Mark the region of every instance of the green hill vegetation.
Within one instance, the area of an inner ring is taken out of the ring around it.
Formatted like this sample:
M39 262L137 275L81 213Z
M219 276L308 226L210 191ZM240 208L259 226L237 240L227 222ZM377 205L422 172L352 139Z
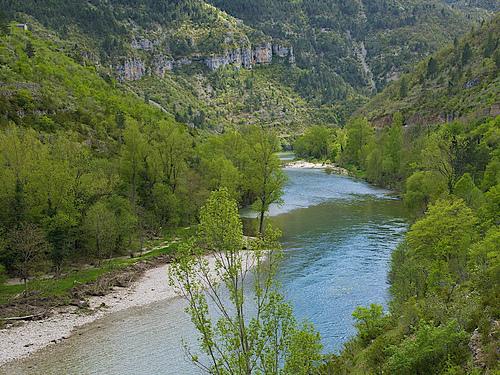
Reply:
M481 72L479 88L457 87L449 96L433 87L441 96L420 90L421 86L411 88L406 101L385 97L394 87L400 87L408 76L391 86L365 107L391 112L392 123L376 128L365 118L352 118L342 130L318 126L309 128L295 143L296 151L303 157L332 160L374 183L399 189L405 203L415 213L415 220L404 241L393 254L389 277L391 296L387 312L380 306L359 307L353 314L358 334L347 343L341 353L332 356L322 373L357 374L395 373L400 374L489 374L498 372L498 322L500 315L499 297L500 201L500 116L493 117L485 109L498 102L498 69L490 57L498 53L498 17L468 35L453 48L441 51L420 65L420 70L425 67L424 85L438 82L438 77L460 69L470 71L462 82ZM440 106L464 104L461 119L444 123L428 118L419 126L404 126L404 117L398 110L420 113L437 108L433 105L437 99ZM461 51L461 59L451 55L450 51ZM418 77L418 70L408 77ZM440 74L437 66L444 67Z
M131 82L130 88L139 94L157 98L161 105L179 119L194 125L218 129L245 121L280 127L284 134L291 124L301 130L314 116L316 123L331 125L342 123L373 93L379 90L424 57L450 42L499 8L493 3L477 2L469 5L459 2L449 4L442 1L374 1L368 2L327 0L311 2L281 1L233 1L215 0L210 3L199 0L165 1L160 3L151 0L138 2L128 0L87 2L54 0L49 3L13 0L5 3L3 10L9 20L22 21L56 31L65 42L66 53L81 63L98 66L99 72ZM212 74L205 65L205 58L215 57L215 67L233 57L232 52L245 49L246 63L254 47L267 46L266 55L274 48L285 48L286 53L292 53L294 61L274 55L272 67L254 66L253 84L249 84L248 72L227 72L234 67ZM265 108L266 114L256 113L255 104ZM186 98L186 103L175 98Z
M391 295L388 311L383 313L382 306L359 307L353 314L356 321L357 335L347 343L341 353L332 357L324 373L358 374L373 373L477 374L498 372L498 347L499 291L500 205L499 142L500 117L483 123L455 124L446 125L416 139L411 151L417 153L416 161L412 162L416 169L405 181L404 199L406 204L424 215L413 224L404 241L393 254L389 278ZM381 146L384 157L393 162L390 150L394 150L389 132L385 141ZM368 164L367 176L374 172ZM403 145L402 160L406 153Z
M222 68L209 74L204 74L192 70L188 72L179 72L175 75L168 75L161 79L154 77L147 77L141 80L127 83L134 91L160 105L175 116L177 120L197 128L220 132L224 129L242 128L247 125L261 124L271 128L276 128L284 139L295 133L300 132L312 122L330 124L338 122L334 106L328 106L324 114L310 105L290 87L285 85L275 76L285 69L277 65L251 70L235 70L231 68Z
M414 374L488 374L498 372L498 321L500 317L499 293L500 206L500 117L481 121L455 122L432 127L419 127L404 131L401 115L397 115L392 125L378 131L365 119L351 119L344 129L335 130L319 126L309 128L296 142L295 146L300 155L312 158L334 160L376 184L400 188L405 204L414 212L416 221L411 227L404 241L393 254L389 277L391 296L388 311L384 312L382 306L359 307L353 314L356 321L357 335L346 343L341 353L332 356L321 372L327 374L376 374L381 373Z
M13 274L27 281L38 275L68 275L73 267L89 267L111 257L141 253L146 240L178 227L198 223L200 208L212 191L221 188L240 206L252 204L263 214L272 202L279 201L284 179L275 153L283 142L294 142L299 156L334 161L371 182L399 190L416 219L402 245L394 252L390 276L392 298L386 314L380 306L361 307L354 312L358 333L339 354L328 356L321 370L325 373L457 374L494 373L498 369L500 177L499 55L499 15L477 27L476 22L499 8L497 3L488 1L266 1L212 0L212 5L198 0L164 1L22 1L1 2L6 16L0 20L0 281ZM284 47L289 55L245 69L226 64L211 69L205 58L225 59L228 51L256 47L264 49ZM43 291L41 296L67 299L71 277L62 278L59 287ZM19 292L20 287L6 285L1 288L3 303ZM88 282L103 271L98 267L77 275ZM12 20L29 22L30 32L16 27ZM37 288L44 282L27 282L24 289ZM380 94L368 102L369 95L386 87ZM129 262L122 259L112 263L121 267ZM368 118L349 116L357 110ZM457 37L476 25L463 39ZM413 70L410 66L425 57Z
M82 66L63 53L56 37L51 36L51 42L13 27L0 37L0 128L0 259L3 271L27 280L36 275L51 272L58 276L77 265L95 262L120 255L141 253L146 239L160 235L166 230L197 222L199 209L210 191L223 187L227 188L240 205L253 203L265 210L274 199L269 194L274 191L267 184L280 177L279 163L273 152L279 149L279 142L272 133L257 127L245 127L245 132L229 131L222 136L197 132L177 122L173 116L127 91L126 87L107 76L100 76L94 67ZM19 290L14 286L5 292ZM268 167L261 172L262 162Z
M366 105L361 112L377 123L381 125L389 121L392 114L399 112L404 115L406 124L417 124L436 123L450 121L456 118L467 117L471 119L482 116L494 116L500 113L499 100L500 88L500 49L499 45L500 25L500 17L498 15L470 33L464 38L455 40L455 42L418 64L415 69L390 85Z
M443 1L349 1L327 0L312 1L222 0L211 0L214 5L243 20L255 28L275 38L291 41L296 53L298 66L304 70L301 77L297 81L297 90L303 95L316 98L321 101L339 100L338 95L350 87L365 95L369 95L372 91L382 89L390 81L419 61L425 56L441 47L466 31L473 21L487 16L489 9L498 11L498 4L493 4L489 7L473 6L454 7ZM334 89L329 88L332 78L336 80Z

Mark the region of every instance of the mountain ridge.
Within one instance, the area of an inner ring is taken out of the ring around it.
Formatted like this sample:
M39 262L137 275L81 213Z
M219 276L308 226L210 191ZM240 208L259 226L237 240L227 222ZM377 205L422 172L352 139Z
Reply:
M143 86L140 81L151 77L158 81L154 86L159 88L148 94L162 96L161 81L174 81L186 91L191 91L196 84L191 77L195 75L211 80L220 75L219 70L257 67L255 75L270 77L260 71L271 65L283 65L269 70L277 72L275 88L288 97L291 91L307 103L309 113L319 115L318 123L333 125L341 123L368 98L406 70L415 62L462 33L478 20L490 16L492 4L485 8L469 7L462 3L451 5L438 1L400 1L364 3L356 0L341 2L334 0L317 0L313 4L298 2L263 2L256 0L246 2L214 0L209 3L199 0L167 1L160 3L151 0L75 1L53 0L44 6L35 1L3 0L4 9L10 19L28 22L40 22L44 27L54 31L72 47L69 53L82 64L94 65L104 72L125 82L134 82L131 87ZM226 124L234 122L233 119L213 115L212 123ZM208 88L196 101L200 103L211 92ZM306 117L298 118L298 123L306 123ZM240 85L240 89L249 94L245 85ZM267 126L280 121L275 117ZM471 12L466 18L465 10ZM242 77L249 75L243 71Z
M417 65L415 69L391 84L383 91L366 104L357 115L365 115L378 126L389 125L395 112L403 113L407 125L420 125L428 123L440 123L453 121L457 119L470 120L480 117L494 117L500 114L500 50L499 46L500 24L500 14L460 39L438 51Z

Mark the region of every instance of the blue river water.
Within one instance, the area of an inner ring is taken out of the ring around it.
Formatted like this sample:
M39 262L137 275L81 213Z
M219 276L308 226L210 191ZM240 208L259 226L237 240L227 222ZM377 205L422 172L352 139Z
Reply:
M326 352L338 351L354 332L352 313L356 306L377 303L385 304L388 299L387 276L391 253L402 239L407 228L407 220L403 206L386 191L347 177L327 174L320 170L304 169L285 169L289 179L285 190L284 205L271 207L269 220L283 231L282 243L286 253L278 275L285 297L290 301L299 320L310 320L320 333ZM197 374L196 369L188 361L182 347L182 340L195 345L196 335L184 310L184 301L175 299L112 314L81 329L69 339L1 369L0 374L135 374Z

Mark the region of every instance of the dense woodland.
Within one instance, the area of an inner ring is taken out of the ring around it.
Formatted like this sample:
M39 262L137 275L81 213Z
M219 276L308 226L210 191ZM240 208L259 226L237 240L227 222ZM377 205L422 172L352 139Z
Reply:
M450 40L455 36L466 31L471 18L479 18L485 15L485 9L499 10L497 4L477 4L478 8L463 14L459 8L450 7L445 1L427 1L423 2L405 1L347 1L327 0L300 2L295 1L237 0L211 0L213 4L246 21L251 25L276 38L293 41L297 57L297 64L302 70L296 81L297 90L306 97L320 101L345 100L352 88L364 94L370 93L371 90L383 88L394 73L403 71ZM363 41L367 51L367 60L370 71L365 71L358 57L361 50L360 41Z
M498 102L498 96L500 61L499 37L500 31L500 17L496 16L491 20L474 29L463 38L457 38L448 46L419 63L411 72L402 76L401 79L391 84L381 93L364 106L359 112L373 120L379 125L384 124L388 114L400 112L404 115L406 125L424 125L430 123L452 121L458 118L464 118L474 119L488 114L495 115L495 106Z
M403 374L428 373L481 373L481 368L494 369L498 364L498 329L496 325L500 310L499 302L500 196L500 118L467 123L452 123L438 127L403 130L401 116L396 116L393 124L376 134L372 125L363 119L354 119L343 129L335 131L322 127L312 127L297 142L297 149L302 155L320 159L331 158L377 184L396 187L404 192L403 197L405 203L417 217L405 240L393 254L390 278L392 299L388 313L383 311L381 306L360 307L353 315L357 321L358 335L348 343L340 355L333 358L327 369L328 373L379 373L383 372ZM472 335L474 342L471 350L468 346Z
M111 257L140 254L146 241L176 227L211 222L200 210L214 190L218 190L234 217L220 219L235 221L237 207L252 204L260 214L259 234L264 232L263 219L270 204L280 201L285 178L275 153L290 142L299 157L335 162L356 176L400 192L415 220L402 244L394 251L390 275L392 298L387 312L380 306L359 307L354 313L358 333L338 355L319 356L318 338L312 327L298 332L289 362L305 373L355 373L440 374L493 373L498 370L500 207L500 117L493 116L498 100L499 45L498 36L499 16L476 27L463 38L453 39L498 6L495 2L478 1L472 13L465 2L379 2L211 1L215 5L248 23L249 27L201 1L159 2L137 2L136 1L56 2L42 10L37 2L4 1L7 11L0 20L0 281L12 276L24 280L25 295L29 295L29 281L48 274L56 279L80 265L99 265ZM100 63L119 59L133 37L129 21L145 29L155 22L165 27L175 25L187 33L167 35L173 56L217 49L227 30L253 41L268 36L293 42L297 57L297 66L274 65L244 72L228 68L211 73L193 67L158 80L151 76L130 84L118 82L111 71ZM449 42L448 47L428 57L363 106L370 92L370 77L352 51L364 40L376 90L383 88L391 73L397 73ZM300 363L300 338L310 339L311 362ZM16 17L33 21L33 31L22 31L11 22ZM194 31L205 42L192 44ZM217 31L209 29L217 21Z
M277 200L270 185L283 178L274 152L280 148L276 135L258 128L247 128L243 132L229 131L220 136L191 132L168 115L131 94L124 94L115 85L97 75L94 69L82 67L63 54L54 51L44 41L32 39L13 29L13 33L2 38L2 67L1 78L3 82L1 101L1 181L2 263L9 273L26 279L41 272L60 272L67 262L103 259L123 254L140 252L145 238L160 234L162 228L191 224L197 221L198 211L210 191L224 185L240 204L255 204L265 211L271 202ZM25 235L27 241L38 241L24 244L26 251L22 251L14 244Z

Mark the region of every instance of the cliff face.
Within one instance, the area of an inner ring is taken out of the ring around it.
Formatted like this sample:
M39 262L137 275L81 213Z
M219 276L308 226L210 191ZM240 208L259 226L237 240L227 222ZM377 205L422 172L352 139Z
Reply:
M176 60L161 54L153 54L153 58L149 59L139 57L127 58L124 62L116 66L116 72L119 79L123 81L131 81L138 80L147 75L154 75L160 77L164 77L166 73L172 71L177 68L194 63L200 63L206 66L209 70L213 71L229 65L239 68L252 69L252 66L270 64L273 62L273 57L287 61L291 64L295 63L295 58L293 48L280 44L268 42L254 47L244 47L231 50L219 55L184 57ZM150 54L155 48L155 43L145 39L133 41L131 46L133 49L142 51Z

